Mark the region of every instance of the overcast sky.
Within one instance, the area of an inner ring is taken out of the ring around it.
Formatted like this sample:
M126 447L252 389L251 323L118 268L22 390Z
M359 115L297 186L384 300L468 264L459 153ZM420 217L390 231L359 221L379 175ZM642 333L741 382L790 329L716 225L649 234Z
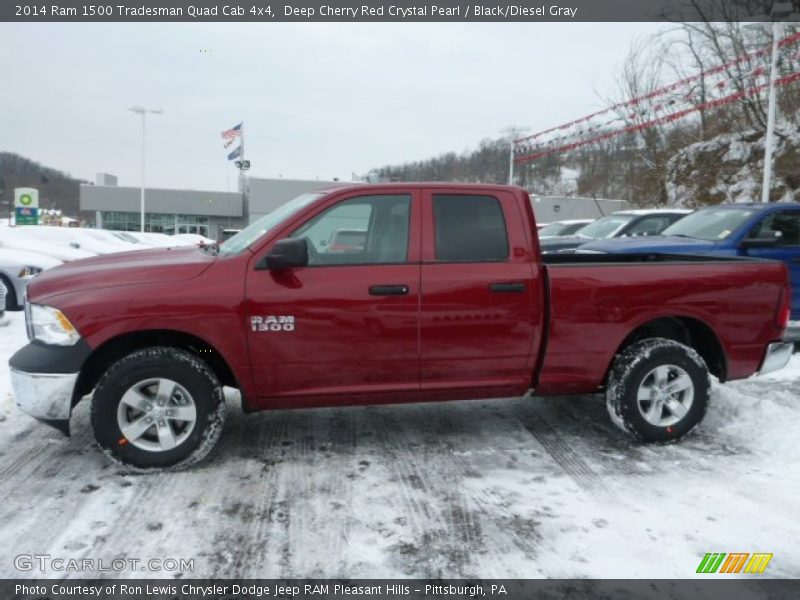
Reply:
M11 151L90 181L100 171L119 175L121 185L140 184L140 117L124 110L134 104L164 109L164 115L148 117L148 186L222 190L235 187L236 170L226 159L219 132L244 120L247 158L252 161L252 176L345 180L379 166L415 160L474 147L481 139L497 137L510 125L526 126L533 132L588 114L602 106L601 95L613 94L614 80L633 40L658 32L662 25L644 23L506 24L131 24L0 24L0 70L3 90L0 94L0 151Z

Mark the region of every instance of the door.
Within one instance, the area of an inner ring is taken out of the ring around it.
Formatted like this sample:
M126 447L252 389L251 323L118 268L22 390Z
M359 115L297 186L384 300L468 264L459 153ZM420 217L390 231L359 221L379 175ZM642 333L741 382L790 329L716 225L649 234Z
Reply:
M800 210L782 210L768 214L748 232L744 240L774 240L774 244L761 247L756 246L747 248L745 252L747 256L780 260L784 262L789 270L792 289L792 297L791 316L792 320L800 320Z
M419 212L415 193L367 194L332 199L301 225L283 237L305 237L309 248L309 263L307 267L281 271L249 269L246 294L249 323L248 343L258 394L263 398L419 391L419 339L420 241L419 226L412 226Z
M630 237L649 236L655 236L659 235L669 226L684 216L683 214L656 214L646 216L639 219L627 228L622 235Z
M521 212L515 196L507 192L448 193L444 190L425 190L423 194L423 241L421 339L421 381L423 390L512 386L525 390L531 383L536 354L541 336L543 284L533 262L531 232L526 233L524 224L529 223L529 217Z

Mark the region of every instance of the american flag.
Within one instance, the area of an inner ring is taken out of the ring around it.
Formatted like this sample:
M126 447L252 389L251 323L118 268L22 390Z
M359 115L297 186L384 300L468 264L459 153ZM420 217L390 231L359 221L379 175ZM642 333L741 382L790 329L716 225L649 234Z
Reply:
M221 133L221 137L223 138L224 142L224 147L227 148L238 138L241 137L242 129L242 122L230 129L226 130Z

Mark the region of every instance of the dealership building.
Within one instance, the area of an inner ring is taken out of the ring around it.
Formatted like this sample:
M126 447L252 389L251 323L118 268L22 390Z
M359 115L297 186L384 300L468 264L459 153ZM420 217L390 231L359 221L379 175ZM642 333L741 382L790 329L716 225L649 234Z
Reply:
M300 194L346 184L337 181L253 178L246 179L247 193L153 188L146 188L145 201L145 230L167 234L186 233L198 234L214 239L225 239L225 230L240 229ZM114 176L99 173L96 184L83 184L80 188L80 210L94 213L96 226L111 230L140 231L140 187L118 186ZM537 221L541 223L570 219L593 219L627 207L623 201L616 200L537 196L532 196L532 202Z
M343 184L331 181L310 180L247 178L247 193L215 191L145 188L145 230L167 234L184 233L198 234L214 239L223 239L225 229L240 229L300 194ZM83 184L80 188L80 210L94 213L96 226L112 230L140 231L140 209L141 189L137 187L118 186L115 177L100 173L95 184Z

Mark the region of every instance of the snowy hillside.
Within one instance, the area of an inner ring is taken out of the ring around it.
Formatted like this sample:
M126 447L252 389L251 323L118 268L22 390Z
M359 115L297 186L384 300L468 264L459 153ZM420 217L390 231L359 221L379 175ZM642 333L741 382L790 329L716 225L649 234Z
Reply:
M718 136L710 140L689 145L674 154L667 164L666 186L670 205L693 207L704 204L714 204L724 202L751 202L760 200L764 160L763 134L748 132L743 134L727 134ZM772 188L772 201L800 201L800 131L777 136L775 152L776 176Z

